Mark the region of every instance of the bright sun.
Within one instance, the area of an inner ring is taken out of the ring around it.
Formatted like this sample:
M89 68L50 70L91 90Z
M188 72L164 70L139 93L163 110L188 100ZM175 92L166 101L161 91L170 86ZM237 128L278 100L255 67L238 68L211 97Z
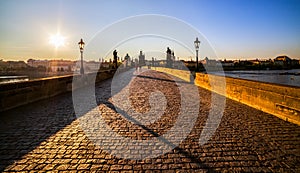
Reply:
M54 45L56 49L57 48L65 45L65 37L61 36L60 34L58 34L50 36L49 43L53 45L53 47Z

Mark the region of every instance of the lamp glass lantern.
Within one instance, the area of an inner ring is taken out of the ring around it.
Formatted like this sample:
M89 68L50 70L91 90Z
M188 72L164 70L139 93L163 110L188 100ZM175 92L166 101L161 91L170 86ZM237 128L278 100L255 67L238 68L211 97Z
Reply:
M85 44L83 41L83 40L82 38L78 44L80 49L80 51L83 51Z
M80 49L81 57L81 61L80 74L84 74L83 61L83 51L85 43L84 44L82 37L80 41L78 44Z
M196 41L195 39L194 43L196 51L196 67L195 71L199 71L199 65L198 58L198 54L199 50L200 42L198 39L198 37L196 37Z
M197 36L195 42L194 40L195 49L198 51L199 50L200 42L198 39L198 38Z

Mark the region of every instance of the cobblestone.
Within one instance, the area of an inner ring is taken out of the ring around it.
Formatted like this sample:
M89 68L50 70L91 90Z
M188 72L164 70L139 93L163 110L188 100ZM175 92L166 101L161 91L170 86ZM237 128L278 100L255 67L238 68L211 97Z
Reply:
M199 145L199 138L206 121L211 105L211 93L199 87L200 103L199 115L194 127L185 140L180 143L177 147L167 153L156 158L150 158L142 160L133 160L118 158L112 155L90 140L80 125L80 120L75 115L72 102L72 94L68 93L1 113L0 120L0 172L43 172L48 171L57 172L61 171L70 172L80 171L85 172L300 172L300 127L282 120L274 116L252 108L234 101L227 99L224 114L217 130L210 140L204 145ZM166 114L145 120L146 125L142 126L127 120L113 109L111 97L111 79L96 85L96 97L99 110L103 112L103 116L108 126L115 132L130 139L147 140L167 132L173 126L179 112L180 96L175 84L168 75L157 72L145 71L135 78L130 85L131 89L135 91L130 96L131 102L135 110L142 113L149 111L152 105L147 100L154 88L161 91L165 95L168 102L166 109ZM112 141L107 140L105 144L113 149L118 149L122 144L113 145ZM129 147L130 152L135 153L139 148Z

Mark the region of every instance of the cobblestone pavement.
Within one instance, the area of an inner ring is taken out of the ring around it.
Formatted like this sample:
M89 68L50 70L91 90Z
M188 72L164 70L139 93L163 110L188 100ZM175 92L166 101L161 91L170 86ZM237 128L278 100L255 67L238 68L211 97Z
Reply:
M171 172L300 172L300 127L282 120L276 117L231 100L227 98L224 114L217 130L209 141L203 145L199 145L199 137L207 119L211 105L211 93L206 90L199 88L200 104L199 115L192 130L180 144L170 151L158 157L139 160L134 160L118 158L111 154L101 146L94 143L86 134L80 123L80 118L76 118L74 111L71 92L15 109L1 113L0 120L0 171L7 172L44 172L48 171L59 172ZM116 112L111 97L111 79L96 85L96 97L98 106L108 127L120 135L135 140L147 140L165 134L174 124L177 118L180 95L176 89L176 85L168 75L162 73L146 71L136 76L129 86L134 91L129 95L132 106L137 112L146 113L153 105L147 101L153 88L159 90L165 95L168 102L164 114L145 121L145 125L139 124ZM123 143L109 146L116 149ZM110 140L105 142L109 144Z

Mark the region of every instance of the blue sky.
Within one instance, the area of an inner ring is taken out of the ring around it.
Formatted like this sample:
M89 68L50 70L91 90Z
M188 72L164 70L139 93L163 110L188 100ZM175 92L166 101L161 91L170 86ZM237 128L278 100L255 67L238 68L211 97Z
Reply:
M165 0L141 1L127 0L100 1L64 0L0 0L0 19L1 23L0 32L0 59L9 60L26 60L30 58L43 59L76 59L80 56L77 44L80 38L84 38L85 42L89 42L98 31L115 22L124 18L137 15L148 14L159 14L174 17L192 25L205 36L221 59L244 59L261 58L259 59L272 58L284 54L296 59L300 59L300 0L194 0L177 1ZM57 48L49 44L49 37L58 32L65 37L65 46ZM127 52L120 52L121 57ZM188 58L182 53L183 59ZM121 32L126 32L120 28ZM136 48L138 53L140 48Z

